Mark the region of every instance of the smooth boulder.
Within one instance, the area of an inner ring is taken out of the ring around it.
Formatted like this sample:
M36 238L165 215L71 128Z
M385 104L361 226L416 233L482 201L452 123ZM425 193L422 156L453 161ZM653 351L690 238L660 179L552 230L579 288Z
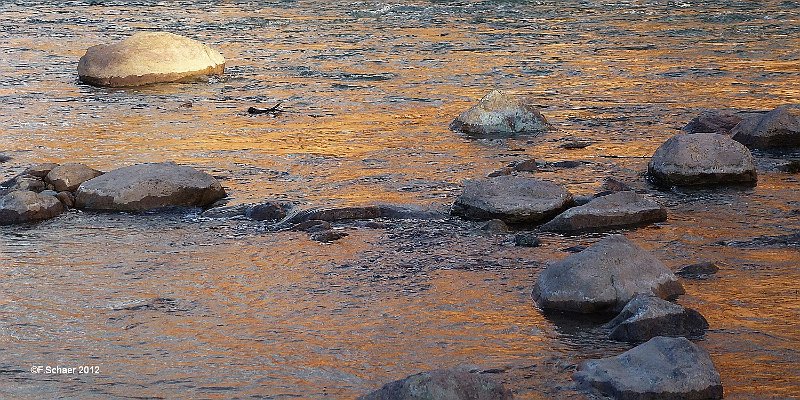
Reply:
M359 400L413 400L417 399L446 400L505 400L513 398L512 392L486 374L482 374L464 369L454 368L456 369L437 370L415 374L403 379L386 384L380 389L366 395L359 397Z
M644 293L667 299L684 293L684 289L673 273L657 258L622 235L611 235L578 253L569 256L548 266L539 274L532 293L533 299L541 309L586 313L618 312L637 294Z
M669 139L658 148L652 157L648 167L649 175L659 184L669 186L681 186L723 184L755 184L757 177L756 169L750 151L744 146L726 136L712 133L699 133L695 134L679 134Z
M800 105L783 105L763 115L746 118L732 129L732 138L748 147L753 148L794 147L800 147Z
M460 114L450 125L451 130L477 135L532 133L546 132L552 128L545 118L537 109L532 99L522 96L517 96L497 90L493 90L485 96L474 106Z
M524 177L514 176L500 176L489 178L465 181L463 191L452 206L451 213L464 218L474 220L484 220L499 219L512 224L533 224L542 222L551 218L572 204L573 198L564 186L551 182Z
M723 389L719 375L708 353L685 338L656 337L617 356L583 362L572 377L585 389L594 389L617 400L683 400L722 399Z
M90 47L80 59L78 65L78 73L80 80L91 85L117 87L137 86L158 83L185 81L208 75L220 75L224 72L225 60L219 52L198 41L167 32L140 32L114 44L103 44Z
M103 174L103 172L99 171L80 163L66 163L52 168L44 177L44 181L52 186L56 192L68 191L72 192L76 190L80 184L90 179L94 178ZM32 172L40 172L42 167L38 169Z
M8 225L35 221L44 220L56 217L64 211L64 205L54 196L43 195L32 191L23 190L21 191L14 191L0 197L0 225Z
M140 211L165 207L179 206L192 207L206 207L225 196L225 192L220 183L210 175L187 166L166 162L134 165L117 169L82 183L76 193L76 207L97 210Z
M646 294L640 294L631 299L617 316L604 326L610 330L609 338L616 340L634 342L642 342L657 336L686 337L702 336L709 326L707 321L698 311Z
M666 209L649 197L630 191L622 191L595 198L583 205L568 209L540 228L544 231L572 233L571 232L595 231L623 227L635 226L664 221L668 218Z

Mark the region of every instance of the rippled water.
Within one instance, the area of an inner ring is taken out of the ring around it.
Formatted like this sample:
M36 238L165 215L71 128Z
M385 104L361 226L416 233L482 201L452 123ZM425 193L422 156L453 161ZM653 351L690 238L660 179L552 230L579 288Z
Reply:
M462 179L483 176L513 160L532 157L542 161L581 160L584 166L539 173L539 177L564 183L576 194L593 194L608 175L648 190L670 209L669 222L626 233L674 267L709 259L723 266L715 279L683 282L687 290L680 303L700 310L712 327L700 345L709 351L721 374L727 398L796 398L800 392L800 283L798 242L754 238L797 234L800 230L798 178L776 170L782 160L800 157L800 152L758 153L759 186L749 189L655 191L641 176L654 149L702 109L720 107L761 110L800 100L800 22L798 1L484 1L480 2L134 1L10 2L0 3L0 150L14 159L0 165L1 178L9 178L34 161L80 161L104 170L137 162L172 160L201 168L222 179L234 204L281 197L306 205L357 204L385 201L446 208L458 193ZM350 398L417 371L466 364L505 370L497 375L522 398L581 398L569 375L582 359L616 354L628 347L603 339L595 323L546 320L529 299L532 282L546 262L566 256L563 248L593 243L599 235L568 237L544 234L542 248L514 248L510 236L483 234L475 224L455 220L391 222L384 230L345 226L351 235L331 245L316 244L300 233L265 233L257 223L199 219L195 213L128 215L73 212L40 224L0 228L0 398ZM179 84L120 90L92 88L76 82L76 61L89 46L146 29L166 30L199 39L218 48L229 61L226 78L206 84ZM544 136L509 139L472 139L447 130L450 120L493 87L532 94L558 131ZM97 375L34 375L31 365L99 365ZM278 117L247 115L246 107L280 102L291 109ZM580 151L558 148L566 136L594 139L598 143Z

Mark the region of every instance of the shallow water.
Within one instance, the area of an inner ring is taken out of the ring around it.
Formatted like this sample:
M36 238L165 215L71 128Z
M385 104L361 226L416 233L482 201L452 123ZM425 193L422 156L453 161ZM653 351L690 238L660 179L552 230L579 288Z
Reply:
M280 197L305 205L360 204L380 201L446 208L457 197L462 179L484 175L514 160L533 157L541 161L582 160L583 167L538 173L539 177L567 184L574 194L593 194L608 175L647 190L670 209L668 222L625 233L673 267L710 259L723 267L714 279L684 282L688 294L678 301L705 314L712 328L699 344L709 351L722 376L727 398L795 398L800 392L800 277L798 241L751 240L759 237L797 234L800 230L799 178L776 170L781 160L800 157L800 152L758 153L759 185L752 189L657 191L642 178L649 155L701 109L721 107L761 110L800 100L800 20L797 1L738 2L550 1L417 2L193 1L1 2L0 6L0 149L13 159L0 165L1 178L9 178L36 161L80 161L104 170L132 163L171 160L205 169L221 179L234 204ZM584 398L569 379L577 363L587 358L615 355L628 346L604 340L595 323L545 319L529 298L533 281L546 262L566 256L566 247L590 244L602 235L566 237L544 234L542 248L514 248L510 236L483 234L475 224L455 220L391 222L385 230L344 226L351 235L329 246L313 242L301 233L266 233L257 222L205 220L193 213L129 215L73 212L33 226L0 227L0 398L348 398L421 370L467 364L506 370L497 374L521 398ZM193 37L217 47L229 61L226 77L207 84L178 84L119 90L93 88L76 82L76 61L89 46L145 29L161 29ZM448 131L448 122L493 87L532 94L558 131L543 136L508 139L473 139ZM97 375L34 375L31 365L99 365ZM271 106L281 100L289 111L276 117L247 115L247 106ZM586 149L566 151L558 147L568 135L597 141Z

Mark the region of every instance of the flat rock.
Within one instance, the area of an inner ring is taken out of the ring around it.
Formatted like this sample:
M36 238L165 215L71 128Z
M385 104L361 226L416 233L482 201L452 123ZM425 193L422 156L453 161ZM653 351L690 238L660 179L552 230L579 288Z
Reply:
M41 194L31 191L14 191L0 197L0 225L8 225L49 219L57 216L64 211L64 207L60 201L55 197Z
M588 389L592 388L617 400L683 400L722 399L723 391L720 376L706 352L685 338L656 337L615 357L587 361L581 364L573 377L581 387Z
M416 399L447 400L505 400L513 398L512 392L500 383L494 380L491 376L456 368L457 369L436 370L412 375L403 379L386 384L381 389L360 397L359 400L412 400Z
M197 207L205 207L225 196L225 192L220 184L214 177L191 167L178 165L170 162L133 165L117 169L82 183L76 193L76 207L81 208L99 210L138 211L174 206Z
M111 44L103 44L90 47L80 59L78 65L78 73L80 80L91 85L116 87L137 86L156 83L184 81L210 75L220 75L224 72L225 60L219 52L195 40L165 32L139 32L119 42Z
M561 185L554 183L525 177L509 176L501 176L492 178L465 181L463 192L455 202L451 210L451 214L474 220L481 220L500 219L507 223L518 224L540 223L556 215L572 203L572 195Z
M800 147L800 105L783 105L765 114L744 119L732 129L732 138L748 147L753 148L796 147Z
M532 133L539 133L548 131L552 128L545 118L537 109L532 99L513 95L497 90L493 90L485 96L474 106L465 111L454 120L450 125L451 130L477 135Z
M586 204L568 209L540 227L542 231L561 232L574 232L597 231L622 227L637 226L657 222L665 221L667 217L667 210L655 201L646 196L630 191L611 193L611 194L593 199Z
M654 295L666 299L684 293L684 289L675 276L666 266L653 255L621 235L611 235L580 252L548 265L539 275L533 289L532 297L541 309L588 313L619 312L636 295L641 293Z
M382 218L386 219L421 220L444 219L446 215L435 210L409 205L383 204L349 206L335 207L318 207L307 209L300 209L289 212L286 217L274 225L272 229L285 229L304 222L314 220L332 222L363 220Z
M611 330L609 335L610 339L632 342L642 342L657 336L686 337L695 337L703 335L709 326L707 321L699 312L647 294L639 294L628 302L619 315L606 324L606 328Z
M724 135L709 133L698 133L696 134L679 134L669 139L657 149L652 157L648 167L649 174L657 183L668 186L730 184L754 184L758 178L751 153L746 147Z
M44 179L45 182L51 184L56 192L68 191L72 192L76 190L80 184L90 179L94 178L103 174L103 172L99 171L80 163L65 163L67 164L58 165L52 168L47 174Z
M23 173L23 174L43 179L50 171L59 165L55 163L40 163L29 167Z

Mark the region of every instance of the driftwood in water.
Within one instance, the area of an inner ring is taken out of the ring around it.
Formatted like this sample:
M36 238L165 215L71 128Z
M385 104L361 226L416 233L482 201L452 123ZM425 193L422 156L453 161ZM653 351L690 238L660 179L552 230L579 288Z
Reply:
M250 114L273 114L273 115L281 113L285 111L284 109L280 108L283 102L279 102L274 106L269 108L265 108L249 107L247 112Z

